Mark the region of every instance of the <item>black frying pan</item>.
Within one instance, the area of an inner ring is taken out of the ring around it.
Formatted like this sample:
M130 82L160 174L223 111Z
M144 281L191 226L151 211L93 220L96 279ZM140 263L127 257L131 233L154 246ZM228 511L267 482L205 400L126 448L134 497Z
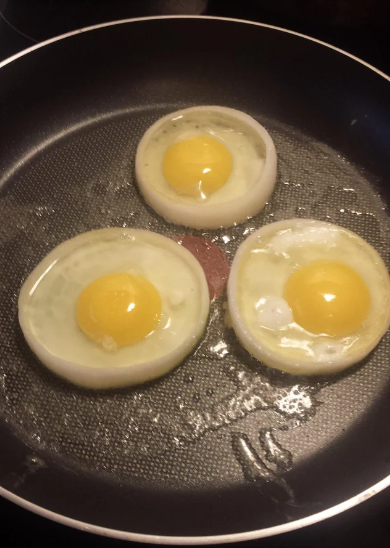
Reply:
M242 349L222 320L223 298L214 302L208 332L198 351L167 377L141 387L105 392L82 390L54 376L35 359L24 341L17 322L17 297L21 284L30 271L56 244L85 230L106 226L141 226L173 236L191 231L168 224L146 206L134 186L134 152L145 129L161 115L184 106L218 104L245 110L264 124L274 139L279 157L278 185L271 201L257 217L230 230L208 232L231 257L251 228L287 217L312 217L349 227L366 239L389 261L390 118L389 79L364 63L328 46L298 35L257 24L205 18L158 18L109 24L50 41L0 64L0 243L0 411L0 494L38 513L73 526L127 539L172 543L202 543L239 540L277 534L329 517L367 498L390 483L390 339L387 335L365 362L336 377L318 379L287 376L261 366Z

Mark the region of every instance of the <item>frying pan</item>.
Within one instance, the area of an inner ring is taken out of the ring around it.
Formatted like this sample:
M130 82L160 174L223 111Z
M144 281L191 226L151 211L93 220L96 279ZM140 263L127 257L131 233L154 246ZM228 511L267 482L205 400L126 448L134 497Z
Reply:
M0 343L0 492L5 497L37 513L75 527L120 538L148 542L197 544L235 541L277 534L327 518L368 498L390 484L390 340L388 334L367 360L342 374L326 378L293 377L265 368L245 352L223 320L224 296L213 303L207 333L196 351L170 375L144 386L111 391L91 391L68 384L45 369L28 349L17 323L17 297L22 282L37 263L58 243L83 231L106 226L137 226L172 236L191 233L214 240L231 260L239 244L256 227L283 218L306 217L328 220L354 230L376 248L389 265L389 229L390 131L389 78L356 58L310 38L264 25L223 19L170 17L115 22L71 33L27 50L0 64L0 218ZM138 141L147 127L162 115L179 108L203 104L218 104L244 110L263 123L274 139L279 159L278 183L272 199L258 216L228 230L194 231L166 223L146 205L134 186L134 155Z

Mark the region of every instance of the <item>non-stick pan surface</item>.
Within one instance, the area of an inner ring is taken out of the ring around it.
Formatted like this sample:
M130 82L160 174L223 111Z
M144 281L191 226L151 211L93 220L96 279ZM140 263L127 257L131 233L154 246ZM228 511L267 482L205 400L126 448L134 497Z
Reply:
M17 297L22 282L37 263L57 244L86 230L108 226L142 227L168 235L192 233L189 229L168 224L147 207L134 185L134 155L139 139L151 123L168 112L191 105L216 104L242 109L261 121L273 136L279 159L278 187L262 213L241 226L206 232L232 259L237 247L252 230L268 222L297 216L328 220L354 230L376 248L388 265L389 255L390 106L390 81L373 69L333 49L300 36L255 24L203 18L162 18L119 23L77 33L32 50L3 65L0 71L0 287L0 486L3 495L57 520L96 531L137 540L192 542L234 540L278 533L320 519L358 502L387 484L390 471L390 339L387 335L367 360L341 375L321 379L286 376L260 365L242 349L224 322L224 297L213 303L207 333L196 352L171 374L149 385L113 391L87 391L59 379L41 365L27 347L17 323Z

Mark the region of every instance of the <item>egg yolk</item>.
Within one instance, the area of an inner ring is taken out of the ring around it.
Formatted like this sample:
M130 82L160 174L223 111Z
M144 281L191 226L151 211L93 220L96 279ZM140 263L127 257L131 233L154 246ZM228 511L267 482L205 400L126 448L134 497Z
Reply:
M161 315L161 298L156 288L146 279L125 273L116 273L103 276L95 280L82 290L77 302L76 313L77 321L81 329L93 340L111 350L110 342L114 341L115 345L119 347L133 344L142 340L153 331Z
M199 136L176 143L169 147L164 157L163 164L163 170L164 176L170 185L179 193L195 196L199 198L204 199L219 189L227 182L232 170L232 156L229 150L221 143L212 137L206 136Z
M359 328L367 316L370 306L370 295L367 285L356 271L344 264L330 261L317 261L301 268L292 274L286 284L284 296L293 313L294 321L309 332L316 334L325 334L330 336L341 337L348 336Z

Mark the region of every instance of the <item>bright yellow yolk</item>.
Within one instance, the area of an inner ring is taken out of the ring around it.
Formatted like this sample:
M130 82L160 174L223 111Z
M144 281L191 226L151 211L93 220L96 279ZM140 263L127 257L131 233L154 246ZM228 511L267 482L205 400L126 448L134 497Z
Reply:
M124 346L133 344L142 340L153 331L161 315L161 298L156 288L146 279L125 273L117 273L103 276L90 283L81 293L77 302L77 321L81 329L93 340L104 346L110 346L107 341L113 340L117 346Z
M227 182L232 170L232 156L229 150L221 143L212 137L204 136L199 136L191 139L182 141L175 144L168 148L163 161L163 172L166 179L171 186L180 193L195 196L203 199L219 189Z
M318 261L305 266L293 273L286 284L284 296L292 311L295 322L308 331L317 334L325 334L330 336L341 337L348 336L359 328L367 316L370 306L370 294L366 284L357 272L342 263L327 261Z

